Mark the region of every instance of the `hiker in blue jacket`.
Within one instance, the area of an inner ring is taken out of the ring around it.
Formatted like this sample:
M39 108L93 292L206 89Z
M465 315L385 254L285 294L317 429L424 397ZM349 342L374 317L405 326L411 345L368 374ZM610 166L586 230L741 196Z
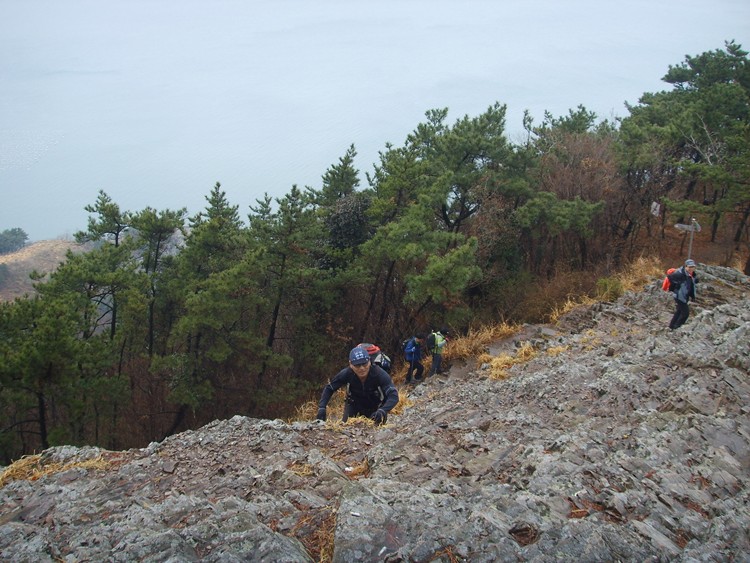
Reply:
M405 382L408 384L412 382L412 375L415 381L421 381L424 370L424 366L421 362L423 355L423 346L426 335L420 332L416 334L404 343L403 347L405 359L409 363L409 367L407 371Z
M363 347L357 346L350 351L349 358L349 366L337 373L331 381L324 387L318 407L317 420L326 420L327 414L327 406L333 394L342 387L348 385L348 390L343 419L345 421L352 416L362 416L370 418L378 425L386 424L387 415L399 402L398 392L387 372L378 366L371 363L369 354Z
M684 324L687 320L689 316L689 308L688 303L691 299L695 302L695 285L698 281L695 272L696 265L693 260L688 259L683 266L668 275L676 304L676 309L669 326L670 330L675 330Z

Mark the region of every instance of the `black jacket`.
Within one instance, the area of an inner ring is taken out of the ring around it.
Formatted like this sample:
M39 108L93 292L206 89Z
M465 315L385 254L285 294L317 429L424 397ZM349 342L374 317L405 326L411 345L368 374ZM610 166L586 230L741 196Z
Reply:
M691 276L683 266L677 269L672 273L667 276L672 284L672 290L675 295L675 299L683 303L688 303L691 299L695 302L695 285L698 281L695 273Z
M398 392L389 375L377 365L371 364L368 376L363 383L351 368L347 367L342 370L324 387L319 404L319 409L326 408L334 392L347 385L349 386L349 394L355 404L368 409L383 409L387 414L399 401Z

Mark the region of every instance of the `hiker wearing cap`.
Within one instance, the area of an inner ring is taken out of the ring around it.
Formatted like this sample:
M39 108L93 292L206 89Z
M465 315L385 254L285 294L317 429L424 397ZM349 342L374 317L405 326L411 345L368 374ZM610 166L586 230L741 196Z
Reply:
M363 347L357 346L349 352L349 365L335 375L333 379L324 387L318 407L317 420L326 420L327 414L326 408L333 394L342 387L348 385L348 391L343 418L345 422L350 416L362 416L370 418L377 424L386 424L387 414L395 407L399 400L398 393L388 373L378 366L371 363L369 354Z
M688 303L691 299L695 302L695 285L698 281L695 272L696 264L692 259L688 259L683 266L668 275L676 305L676 309L669 326L670 330L675 330L684 324L687 320L689 316L689 308Z

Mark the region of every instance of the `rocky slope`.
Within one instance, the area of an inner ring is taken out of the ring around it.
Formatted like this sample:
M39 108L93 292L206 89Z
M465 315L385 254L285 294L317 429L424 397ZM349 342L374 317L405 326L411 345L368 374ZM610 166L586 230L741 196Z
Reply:
M747 561L750 557L750 320L749 279L733 270L702 266L698 301L686 326L673 333L665 329L674 306L657 281L614 302L574 310L553 327L526 326L523 334L490 347L493 355L534 348L524 361L512 366L503 380L491 376L490 365L453 365L448 374L430 379L415 388L401 389L403 409L379 429L361 421L348 424L231 418L135 450L116 452L88 448L56 447L26 461L54 470L36 480L12 479L8 468L0 494L0 559L11 561L538 561Z

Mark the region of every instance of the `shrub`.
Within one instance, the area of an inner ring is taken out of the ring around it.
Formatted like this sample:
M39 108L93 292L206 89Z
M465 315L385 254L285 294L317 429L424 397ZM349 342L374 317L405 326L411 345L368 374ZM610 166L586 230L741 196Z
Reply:
M615 300L621 296L624 292L623 285L619 278L605 277L603 278L599 278L596 283L596 293L597 299L610 302Z

